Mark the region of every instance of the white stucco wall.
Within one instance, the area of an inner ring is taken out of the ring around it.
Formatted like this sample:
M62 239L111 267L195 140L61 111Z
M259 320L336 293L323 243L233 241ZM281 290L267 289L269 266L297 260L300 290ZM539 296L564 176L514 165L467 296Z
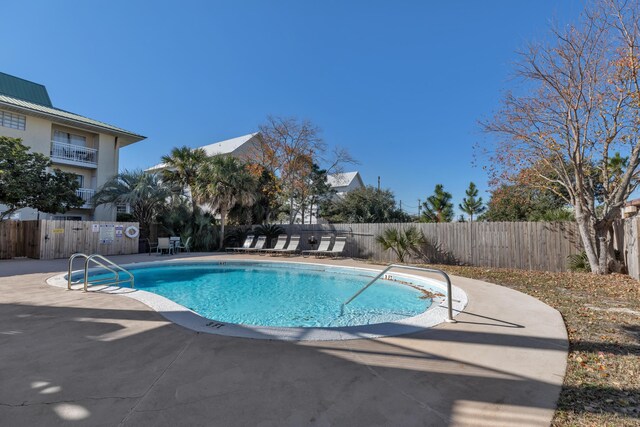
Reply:
M90 168L54 163L51 167L83 176L83 188L96 189L105 182L116 174L118 170L118 154L119 149L116 145L116 136L90 132L86 130L55 123L50 120L18 112L26 117L25 131L0 126L0 136L4 136L21 139L25 145L29 146L33 152L37 152L49 156L51 152L51 143L55 129L83 136L86 138L86 147L98 148L98 163L97 168ZM100 207L96 209L76 209L65 213L66 216L79 216L86 220L100 220L111 221L116 219L116 210L109 207ZM23 209L17 212L20 220L37 219L38 213L33 209ZM40 213L40 219L48 219L54 215ZM7 209L0 204L0 210ZM15 112L7 110L13 114L17 114Z

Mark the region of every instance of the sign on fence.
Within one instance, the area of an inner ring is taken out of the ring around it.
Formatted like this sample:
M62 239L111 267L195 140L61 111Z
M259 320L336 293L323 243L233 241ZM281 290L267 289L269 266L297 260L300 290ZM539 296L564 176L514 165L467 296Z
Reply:
M101 224L100 229L99 238L100 244L112 244L115 238L115 233L114 224Z

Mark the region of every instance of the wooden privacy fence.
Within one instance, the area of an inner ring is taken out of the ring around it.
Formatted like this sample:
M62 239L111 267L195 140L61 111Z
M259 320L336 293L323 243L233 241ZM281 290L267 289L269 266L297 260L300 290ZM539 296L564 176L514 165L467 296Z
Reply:
M635 279L640 279L640 244L639 240L640 226L640 217L637 216L624 220L622 243L616 246L623 248L622 253L623 259L628 270L628 274ZM619 238L619 235L615 236Z
M311 249L307 241L310 236L318 238L324 234L346 235L348 239L345 255L349 257L370 259L382 262L395 262L396 258L391 250L385 252L374 238L388 228L398 228L403 229L413 226L423 231L427 241L423 250L428 262L435 263L463 264L478 266L554 271L565 271L569 255L578 253L582 250L577 225L572 222L474 222L470 223L403 223L381 224L304 224L282 225L288 234L300 234L303 249Z
M139 226L136 222L78 221L38 220L40 221L5 221L0 223L0 259L8 259L18 257L26 257L40 259L68 258L73 253L80 252L89 254L114 255L138 253L139 237L131 238L125 236L125 230L130 226Z
M37 240L34 236L39 232L39 221L5 221L0 223L0 259L10 259L16 257L22 257L39 258L39 246Z

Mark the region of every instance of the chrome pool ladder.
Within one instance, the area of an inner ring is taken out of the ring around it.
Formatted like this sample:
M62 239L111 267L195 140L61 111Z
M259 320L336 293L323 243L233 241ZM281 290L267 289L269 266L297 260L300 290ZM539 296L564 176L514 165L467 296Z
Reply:
M448 312L446 321L452 323L457 322L453 319L452 296L452 286L450 278L444 271L437 269L419 267L400 264L390 264L362 288L342 304L342 309L351 302L379 279L386 275L388 271L394 268L398 268L421 271L439 274L444 277L447 285L447 298Z
M113 286L117 286L125 283L129 283L131 288L134 288L134 278L133 274L124 268L103 256L98 254L89 255L82 253L75 253L69 258L67 279L68 289L72 290L72 284L76 284L83 283L84 292L88 291L88 287L96 285ZM85 258L84 267L83 282L72 282L72 268L73 262L77 257ZM92 263L110 272L113 276L89 282L89 270L91 262Z

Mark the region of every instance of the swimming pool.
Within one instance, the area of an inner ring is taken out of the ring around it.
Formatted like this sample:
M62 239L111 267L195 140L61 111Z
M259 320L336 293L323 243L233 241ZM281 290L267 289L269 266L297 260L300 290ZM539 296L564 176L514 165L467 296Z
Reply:
M444 318L442 306L445 291L442 282L420 277L395 273L378 281L347 306L342 304L365 285L377 274L376 270L308 263L235 261L216 262L156 262L130 265L126 268L135 276L135 290L124 288L107 288L102 291L124 294L144 302L174 322L198 331L255 338L302 339L345 339L406 333L441 322ZM100 271L90 271L90 280L101 279ZM73 279L79 278L79 274L74 272Z
M259 326L294 327L328 327L365 325L397 320L417 315L428 309L433 301L425 293L409 285L387 280L380 280L343 309L341 304L371 280L371 274L351 269L334 269L329 273L325 269L308 267L304 268L261 264L236 265L218 264L170 264L158 266L129 269L134 275L136 288L163 296L207 318L230 323ZM441 293L435 289L428 289L434 293Z

